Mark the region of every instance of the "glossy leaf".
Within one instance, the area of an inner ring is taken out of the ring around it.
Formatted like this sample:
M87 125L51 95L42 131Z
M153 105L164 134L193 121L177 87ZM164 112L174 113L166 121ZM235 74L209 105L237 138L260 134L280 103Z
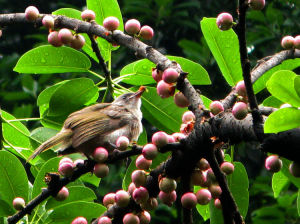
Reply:
M263 103L264 106L279 108L283 103L283 102L279 100L275 97L274 96L270 96L264 100Z
M256 224L275 224L273 223L280 224L284 224L285 222L284 214L282 210L274 206L270 207L264 207L253 212L252 217L252 222Z
M272 188L274 193L274 197L276 198L278 197L280 193L283 189L289 182L289 179L280 171L278 172L273 174L272 181Z
M135 163L137 156L133 156L132 158L131 156L131 162L127 169L124 177L122 182L122 186L123 190L128 190L128 187L131 182L131 175L134 170L137 170L137 166L136 168Z
M296 76L294 80L294 88L296 92L297 93L299 98L300 98L300 77L298 76Z
M201 29L207 43L225 79L230 86L234 86L238 81L242 80L242 70L241 66L239 48L239 44L237 36L232 29L226 31L222 31L217 27L215 18L203 18L201 22Z
M40 46L29 51L22 55L14 69L14 71L21 73L45 74L54 73L79 72L87 72L90 67L91 67L91 63L87 56L80 52L76 50L69 47L61 47L57 48L49 45L43 45L45 46Z

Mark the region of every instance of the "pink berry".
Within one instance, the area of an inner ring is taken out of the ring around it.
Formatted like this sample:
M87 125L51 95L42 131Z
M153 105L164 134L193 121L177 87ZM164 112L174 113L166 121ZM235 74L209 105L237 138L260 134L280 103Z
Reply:
M139 187L145 185L147 177L146 178L146 174L145 171L141 170L136 170L132 172L131 176L132 182L136 185L134 186Z
M54 18L51 16L47 15L43 17L42 22L43 26L49 29L53 29L54 27Z
M214 204L217 209L222 209L222 207L220 199L216 198L218 199L215 199Z
M132 196L133 198L136 202L136 203L140 204L142 203L146 203L149 198L149 194L147 189L143 187L138 187L140 188L136 188L133 192Z
M119 22L118 18L111 16L112 17L108 17L104 19L103 24L103 25L107 30L112 31L116 30L118 27L120 23Z
M71 158L65 157L61 159L59 163L59 166L64 163L69 163L73 165L74 166L73 160Z
M142 212L138 215L140 222L140 224L149 224L151 220L151 215L148 213L150 212L144 211Z
M158 155L158 151L157 147L153 144L146 144L143 148L142 153L144 157L148 160L153 160Z
M281 46L285 49L293 49L294 45L294 38L291 36L286 36L282 38L281 42Z
M209 186L212 184L216 182L216 178L211 168L209 168L206 172L206 182L205 184Z
M80 164L83 165L84 164L84 160L82 159L78 159L74 161L74 165L77 166Z
M105 195L103 199L103 204L105 207L109 207L111 205L115 203L115 193L109 193Z
M177 106L182 108L187 107L191 104L190 103L188 99L186 98L182 92L177 92L174 97L174 101Z
M204 171L210 168L210 166L207 160L203 158L197 163L197 167L201 170Z
M132 19L128 20L125 24L125 30L128 34L132 35L137 34L140 30L141 26L139 21L135 19Z
M250 0L248 1L250 8L252 8L254 10L262 10L264 8L265 4L265 0Z
M220 167L223 172L227 175L229 175L233 173L234 171L234 165L232 163L228 162L223 162Z
M187 192L189 193L185 193L181 198L181 203L183 207L187 209L191 209L195 207L197 203L197 199L195 194L191 192Z
M71 47L78 50L82 48L83 47L85 43L85 39L82 35L78 34L74 36L73 37L73 38L70 44Z
M177 196L176 191L173 191L169 193L166 193L162 191L160 191L159 195L159 199L165 204L169 206L173 206L172 205L176 200Z
M139 169L144 170L148 170L150 167L152 163L152 160L148 160L142 155L140 155L136 160L136 167Z
M244 97L247 96L245 84L243 80L241 81L239 81L236 86L236 90L238 94L239 95Z
M135 185L132 181L128 187L128 191L131 196L133 192L136 188L136 186Z
M39 15L39 10L34 6L30 6L26 8L25 12L25 16L28 21L33 21L37 19Z
M61 175L66 176L68 177L72 175L74 171L74 164L68 163L70 162L64 162L66 163L61 163L59 166L58 171Z
M162 75L162 79L167 83L171 84L177 81L178 77L179 77L179 73L173 68L168 68L165 70L164 71Z
M163 75L162 71L160 71L155 68L153 68L152 71L152 76L155 81L158 82L161 80L162 80L162 73Z
M297 35L294 39L294 47L299 50L300 50L300 35Z
M112 224L112 222L110 218L106 216L103 216L98 219L98 223L96 224Z
M125 136L122 136L118 137L118 138L116 142L116 145L119 150L122 151L126 150L129 145L129 139Z
M86 21L88 21L95 20L95 16L96 16L94 11L87 9L88 10L84 10L81 14L81 18Z
M54 32L50 32L48 36L48 40L49 44L50 44L55 47L59 47L63 45L63 44L59 38L58 37L58 32L56 31L52 31Z
M185 137L187 136L182 133L176 132L177 133L173 133L172 136L174 137L175 141L176 142L180 142L180 140L185 139L183 138L187 138Z
M240 120L244 119L247 115L248 111L248 105L243 102L239 102L235 103L235 104L232 109L232 113L235 118L239 120Z
M224 111L224 109L223 104L219 101L213 101L210 105L209 107L211 111L212 114L215 115L216 115Z
M162 178L159 182L159 189L164 192L167 193L169 193L175 190L177 186L177 184L175 180L167 177Z
M87 220L85 219L87 218L82 217L78 217L74 219L71 224L88 224Z
M1 29L0 32L0 37L2 37L2 33L3 34Z
M195 120L196 119L194 113L192 111L188 111L184 113L182 117L182 122L184 123L188 123Z
M158 202L156 198L152 197L153 198L149 198L147 201L147 202L141 204L141 208L148 211L155 210L158 206Z
M144 39L147 40L151 40L153 38L154 34L154 33L153 29L149 26L146 25L141 27L139 35Z
M191 176L191 181L193 185L200 186L204 186L206 181L206 177L203 175L202 171L197 169L198 170L194 170Z
M116 192L115 196L115 200L116 204L120 207L125 207L129 204L130 200L130 194L127 192L123 190L120 190Z
M210 191L206 189L201 189L197 191L196 194L197 202L201 205L205 205L209 203L212 197Z
M109 172L109 167L105 164L97 164L94 166L94 170L93 171L96 177L97 176L99 178L103 178L107 176Z
M300 177L300 164L296 162L292 162L289 167L289 170L292 175L296 177Z
M265 161L265 166L268 171L275 173L280 171L282 167L282 162L277 155L270 155L272 156L268 156Z
M168 135L168 143L175 143L176 142L175 138L171 135Z
M138 216L137 216L132 213L127 213L123 218L123 224L140 224L140 220L139 220Z
M14 197L13 203L13 207L17 210L22 210L25 206L25 201L24 199L20 197L16 197L15 199Z
M92 156L96 162L101 163L105 162L107 160L108 156L108 152L105 148L101 147L97 147L94 151L92 155Z
M63 187L58 193L55 197L56 200L58 201L62 201L67 199L69 195L69 192L67 188L65 187Z
M168 136L165 132L161 131L154 133L152 137L152 143L158 147L158 148L162 147L168 143Z
M231 14L225 12L220 14L219 14L217 18L217 22L216 20L217 26L220 28L218 29L224 30L222 31L229 30L233 25L233 18Z
M58 36L58 37L63 44L69 45L73 40L73 35L71 31L68 29L64 28L60 30L59 29Z
M175 91L175 86L172 85L167 83L162 80L158 82L157 87L157 91L158 95L162 98L167 98L174 95Z
M209 188L210 193L211 191L211 196L214 198L219 198L222 192L222 188L221 190L220 186L216 185L212 184L214 185L210 185Z

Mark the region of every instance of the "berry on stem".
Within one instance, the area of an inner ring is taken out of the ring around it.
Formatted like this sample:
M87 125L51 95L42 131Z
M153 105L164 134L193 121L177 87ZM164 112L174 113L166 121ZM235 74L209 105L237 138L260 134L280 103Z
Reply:
M217 18L217 22L216 20L217 26L220 28L218 29L224 30L222 31L229 30L233 25L233 18L231 14L224 12L225 13L220 13Z
M220 167L223 172L227 175L229 175L233 173L234 171L234 165L232 163L228 162L223 162Z
M159 198L162 202L170 207L176 200L177 196L175 189L174 191L170 192L171 193L166 193L162 191L160 191L159 196Z
M135 19L132 19L128 20L125 24L125 30L128 34L132 35L137 34L140 30L141 26L139 21Z
M152 159L156 158L157 154L158 154L158 150L156 146L155 145L150 143L151 144L146 144L143 148L142 153L144 157L148 160L154 160Z
M139 187L145 185L147 177L146 178L146 174L145 171L141 170L136 170L132 172L131 176L132 182L136 185L134 186Z
M58 170L59 173L64 176L68 176L68 177L72 175L74 171L74 164L72 164L68 162L62 162L64 163L60 163Z
M99 178L103 178L107 176L109 172L109 167L105 164L97 164L94 166L94 170L93 171L96 177L97 176Z
M289 170L292 175L296 177L300 177L300 164L295 162L292 162L289 167Z
M152 143L158 147L158 148L162 147L168 143L168 136L165 132L161 131L154 133L152 137Z
M43 17L42 22L43 26L49 29L53 29L54 27L54 18L51 16L47 15Z
M139 169L144 170L148 170L150 167L152 163L152 160L148 160L142 155L141 155L137 157L136 162L136 167Z
M171 84L177 81L178 77L179 77L179 73L173 68L168 68L165 70L164 71L162 75L162 79L167 83Z
M215 115L216 115L224 111L224 109L223 104L219 101L215 101L211 102L211 103L209 107L211 111L212 114Z
M109 193L105 195L103 199L103 205L108 208L109 206L115 203L115 193Z
M188 192L184 194L181 198L181 203L184 208L191 209L195 207L197 203L197 199L195 194L191 192Z
M182 122L185 123L185 124L195 120L195 116L193 112L192 111L189 111L185 112L182 116Z
M239 95L244 97L247 96L245 84L243 80L241 81L239 81L236 86L236 90L238 94Z
M190 103L188 99L186 98L182 92L177 92L174 97L174 101L177 106L182 108L187 107L191 104Z
M154 33L153 29L149 26L146 25L141 27L139 35L144 39L147 40L151 40L153 38L154 34Z
M119 22L118 18L111 16L112 17L108 17L104 19L103 24L103 25L107 30L112 31L116 30L118 27L120 23Z
M282 38L281 42L281 46L285 49L293 49L294 45L294 38L291 36L286 36Z
M157 91L158 95L162 98L167 98L174 95L175 91L175 86L174 86L171 84L166 83L166 82L162 80L158 82L157 87Z
M65 187L63 187L58 193L55 197L56 200L58 201L62 201L67 199L69 195L69 192L67 188Z
M158 82L161 80L162 80L162 73L163 75L162 71L160 71L156 68L152 68L152 76L155 81Z
M140 220L139 220L138 216L137 216L132 213L127 213L123 218L123 224L140 224Z
M83 47L85 43L85 39L82 35L78 34L74 36L73 37L73 38L70 44L71 47L78 50L82 48Z
M265 4L265 0L250 0L248 1L250 8L252 8L254 10L262 10L264 8Z
M130 200L130 194L127 192L123 190L120 190L116 192L115 196L115 200L116 204L120 207L125 207L129 204Z
M235 118L239 120L240 120L244 119L247 115L248 111L248 105L243 102L239 102L235 103L235 104L232 109L232 113Z
M116 145L119 150L122 151L126 150L129 145L129 139L125 136L120 136L116 141Z
M78 217L74 219L71 224L88 224L87 220L85 219L87 218L82 217Z
M63 44L68 45L73 41L73 36L72 32L68 29L66 28L62 28L64 29L59 30L58 35L58 37Z
M33 21L37 19L39 15L39 10L34 6L30 6L26 8L25 12L25 16L28 21Z
M209 190L205 189L201 189L197 191L196 194L197 202L201 205L205 205L209 203L211 199L212 198L211 193Z
M294 39L294 47L299 50L300 50L300 35L297 35Z
M84 10L81 14L81 18L85 21L88 21L95 20L95 12L91 10L87 9L88 10Z
M151 217L149 213L150 212L144 211L140 213L139 212L138 218L139 216L140 224L149 224L151 220Z
M277 155L270 155L272 156L268 156L265 161L265 166L268 171L275 173L280 171L282 167L282 162Z
M105 148L101 147L97 147L94 151L92 155L92 156L96 162L101 163L105 162L107 160L108 156L108 152Z
M48 35L48 40L49 44L50 44L55 47L59 47L63 45L63 44L59 38L58 37L58 32L56 31L52 31L54 32L50 32Z
M177 184L175 180L167 177L162 178L159 182L159 189L164 192L167 193L169 193L175 190L177 186Z
M25 206L25 201L24 199L20 197L16 197L15 199L14 197L13 203L13 207L17 210L22 210Z
M136 188L133 192L132 196L133 198L136 202L136 203L140 204L142 203L146 203L149 198L149 194L147 189L144 187L138 187L140 188Z
M98 219L98 223L96 224L112 224L112 222L110 218L106 216L103 216Z

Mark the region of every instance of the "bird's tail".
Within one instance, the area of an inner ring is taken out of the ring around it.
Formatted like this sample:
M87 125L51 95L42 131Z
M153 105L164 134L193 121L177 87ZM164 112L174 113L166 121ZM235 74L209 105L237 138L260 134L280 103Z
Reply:
M45 151L56 145L60 143L64 143L68 142L72 135L72 130L68 129L64 129L51 138L49 139L38 147L28 159L27 161L28 161L35 158L38 155L44 151Z

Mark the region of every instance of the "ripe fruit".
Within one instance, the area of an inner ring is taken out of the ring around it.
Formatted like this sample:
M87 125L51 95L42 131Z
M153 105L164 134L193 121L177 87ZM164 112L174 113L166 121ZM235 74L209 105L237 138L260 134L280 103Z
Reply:
M142 170L136 170L132 172L131 176L132 182L136 185L134 186L139 187L145 185L147 177L146 178L146 173Z
M175 143L176 142L175 138L171 135L168 135L168 143Z
M55 47L59 47L63 45L63 44L59 38L58 37L58 32L56 31L52 31L54 32L50 32L48 35L48 40L49 44L50 44Z
M221 196L222 190L219 185L210 185L209 188L210 193L211 191L211 196L214 198L219 198L220 194Z
M110 218L106 216L101 216L103 217L100 217L97 224L112 224L112 222Z
M58 201L62 201L67 199L69 195L69 192L67 188L65 187L63 187L58 193L55 197L56 200Z
M206 172L206 181L205 185L211 186L210 185L216 182L216 178L211 168L209 168Z
M272 155L268 157L267 157L265 161L265 166L268 171L272 172L276 173L274 172L279 172L282 167L282 162L277 155Z
M20 197L16 197L15 199L14 197L13 203L13 207L17 210L22 210L25 206L25 201L24 199Z
M146 144L143 148L142 153L145 158L145 159L150 160L154 160L152 159L156 158L157 154L158 154L158 150L156 146L155 145L150 143L151 144Z
M231 14L225 12L220 14L219 14L217 18L217 21L216 22L219 29L224 30L222 31L229 30L233 25L233 18Z
M147 170L149 169L152 163L152 160L148 160L142 155L140 155L136 160L136 166L138 169Z
M78 50L82 48L83 47L85 43L85 39L82 35L78 34L74 36L73 35L73 39L70 44L71 47Z
M72 33L69 29L64 28L60 30L59 29L58 36L58 37L63 44L68 45L72 42L73 38L73 34Z
M162 75L162 78L165 82L170 84L176 82L179 76L179 73L173 68L168 68L165 70L164 71Z
M116 145L119 150L122 151L126 150L129 145L129 139L125 136L120 136L116 141Z
M155 81L158 82L161 80L162 80L162 73L163 75L162 71L157 70L156 68L152 68L152 76Z
M30 6L26 8L25 12L25 16L28 21L33 21L37 19L39 15L39 13L38 9L34 6Z
M165 132L161 131L154 133L152 137L152 143L158 147L158 148L162 147L168 143L168 136Z
M81 18L86 21L96 20L95 19L95 12L91 10L87 9L88 10L84 10L81 14Z
M162 191L160 191L159 195L159 199L165 204L169 206L173 206L172 205L176 200L177 196L176 191L173 191L169 193L166 193Z
M220 167L223 172L227 175L229 175L233 173L234 171L234 165L232 163L228 162L223 162Z
M292 49L294 46L294 38L291 36L286 36L282 38L281 42L281 46L285 49Z
M147 202L141 204L141 208L145 210L150 211L156 209L158 206L158 202L156 198L152 197L150 198L146 201Z
M132 19L128 20L125 24L125 30L128 34L132 35L137 34L140 30L140 22L138 20L134 19Z
M115 200L116 204L120 207L125 207L129 204L130 200L130 196L129 193L123 190L120 190L116 192L115 196Z
M59 166L58 171L61 175L66 176L68 177L72 175L74 171L74 164L72 164L68 162L63 162L65 163L61 163Z
M83 165L84 164L84 160L82 159L78 159L74 161L74 165L77 166Z
M115 193L109 193L105 195L103 199L103 205L108 208L109 206L115 203Z
M107 176L109 172L109 167L105 164L96 164L94 167L94 171L93 171L95 175L99 178L103 178Z
M289 167L289 170L292 175L296 177L300 177L300 164L295 162L292 162Z
M185 124L195 120L196 119L194 113L192 111L189 111L185 112L182 116L182 122L185 123Z
M139 212L138 218L139 216L140 224L149 224L151 220L151 217L149 213L150 212L144 211L140 213Z
M221 201L217 198L216 200L215 198L214 204L217 209L222 209Z
M265 4L265 0L250 0L248 1L250 8L252 8L254 10L262 10L264 8Z
M174 97L174 101L177 106L182 108L187 107L191 104L190 103L188 99L186 98L182 92L177 92Z
M112 31L116 30L118 27L120 23L119 22L118 18L111 16L112 17L108 17L104 19L103 24L103 25L107 30Z
M136 203L140 204L142 203L146 203L149 198L149 194L147 189L143 187L138 187L140 188L136 188L133 192L132 196L133 198L136 202Z
M74 219L71 224L88 224L87 220L85 219L87 218L82 217L78 217Z
M167 83L162 80L158 82L157 87L157 91L158 95L162 98L166 98L171 96L174 95L175 91L175 86L172 85Z
M201 189L197 191L196 194L197 202L201 205L205 205L209 203L212 197L210 191L206 189Z
M294 47L299 50L300 50L300 35L297 35L294 39Z
M92 155L92 156L96 162L101 163L105 162L107 160L108 156L108 152L105 148L101 147L97 147L94 151Z
M239 81L236 86L236 90L238 94L238 95L242 96L246 96L247 95L246 90L245 84L244 81Z
M159 182L159 189L164 192L167 193L169 193L175 190L177 186L177 184L175 180L167 177L162 178Z
M243 102L239 102L235 103L235 104L232 109L232 113L235 118L239 120L241 120L245 118L247 116L248 110L247 104L246 104Z
M172 135L174 138L176 143L177 142L178 142L183 139L186 138L186 137L187 136L182 133L175 132L177 133L173 133Z
M191 209L195 207L197 203L197 199L195 194L191 192L187 192L189 193L185 193L181 198L181 202L183 207L189 209Z
M65 157L61 159L59 163L59 167L62 163L69 163L73 165L74 166L73 160L67 157Z
M201 170L204 171L210 168L210 166L207 160L203 158L197 163L197 167Z
M47 15L43 17L42 22L43 26L49 29L53 29L54 27L54 18L51 16Z
M213 115L217 115L219 113L224 111L224 109L223 104L219 101L213 101L210 105L209 107L211 111L211 112Z
M153 38L154 34L154 33L153 29L149 26L146 25L141 27L139 35L144 39L147 40L151 40Z
M131 196L133 192L136 188L136 186L135 185L132 181L128 187L128 191Z
M206 179L201 170L197 169L198 170L194 170L191 176L191 180L193 185L200 186L204 186L204 185L206 181Z
M123 218L123 224L140 224L140 220L139 220L138 216L137 216L132 213L127 213Z

